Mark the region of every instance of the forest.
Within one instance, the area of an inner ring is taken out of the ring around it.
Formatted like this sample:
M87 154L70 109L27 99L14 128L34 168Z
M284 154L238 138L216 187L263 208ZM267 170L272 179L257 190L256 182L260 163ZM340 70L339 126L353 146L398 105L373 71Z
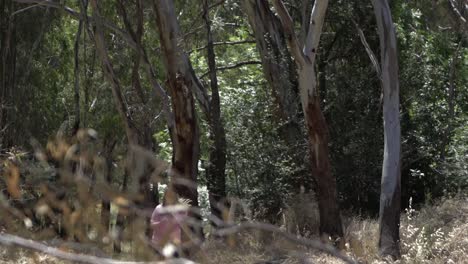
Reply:
M0 0L0 263L336 263L468 263L468 0L335 0Z

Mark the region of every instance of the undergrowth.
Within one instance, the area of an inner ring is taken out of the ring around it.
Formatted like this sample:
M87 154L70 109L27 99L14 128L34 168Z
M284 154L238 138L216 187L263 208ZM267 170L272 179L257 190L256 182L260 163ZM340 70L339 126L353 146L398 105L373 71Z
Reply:
M402 259L393 263L448 263L468 263L468 197L459 196L443 199L431 205L427 205L418 210L408 207L402 215L400 227ZM302 263L343 263L335 258L303 246L299 246L280 237L262 232L261 231L240 233L226 240L208 238L196 256L195 261L208 264L223 263L281 263L285 264ZM383 261L378 257L377 250L378 224L376 220L357 217L351 217L346 220L345 234L346 244L345 253L362 263L389 263L388 260ZM0 246L0 263L68 263L46 255L16 248L8 248ZM118 258L131 259L131 256L114 255L111 257Z

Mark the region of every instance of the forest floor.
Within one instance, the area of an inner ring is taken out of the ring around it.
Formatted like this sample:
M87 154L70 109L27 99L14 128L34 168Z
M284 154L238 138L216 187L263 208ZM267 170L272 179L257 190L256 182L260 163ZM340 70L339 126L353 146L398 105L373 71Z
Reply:
M444 199L432 205L425 206L418 210L410 208L402 215L400 232L401 240L402 259L394 263L445 263L449 264L468 263L468 198L459 198ZM245 234L243 244L231 249L219 243L208 244L204 251L205 256L199 262L206 263L279 263L283 264L304 263L344 263L335 258L317 251L301 248L282 239L272 239L268 246L262 245L249 234ZM377 252L378 222L374 219L363 219L356 216L346 220L347 225L345 233L346 243L346 254L362 263L389 263L379 259Z
M468 197L458 197L449 199L444 199L432 205L425 206L418 210L410 208L402 215L401 224L401 239L402 259L394 263L445 263L449 264L468 263ZM261 243L254 231L236 235L236 243L231 247L213 239L208 239L202 250L198 255L196 261L200 263L258 263L292 264L297 263L343 263L335 258L319 252L295 245L278 237L268 237L268 243ZM344 253L362 263L388 263L378 259L376 248L377 242L378 225L376 220L353 217L348 219L346 230L346 249ZM0 263L68 263L43 254L20 249L13 249L0 246Z

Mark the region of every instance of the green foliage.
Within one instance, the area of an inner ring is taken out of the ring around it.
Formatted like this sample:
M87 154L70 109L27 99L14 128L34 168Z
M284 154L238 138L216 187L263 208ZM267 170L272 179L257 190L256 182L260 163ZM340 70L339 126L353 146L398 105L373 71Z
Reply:
M445 4L422 1L391 1L398 36L403 152L402 178L403 202L412 198L417 203L436 197L466 189L468 184L467 163L468 54L466 33ZM380 51L371 2L359 1L331 1L318 55L318 79L322 104L330 131L330 154L342 208L374 214L378 211L383 142L380 82L357 33L353 20L362 29L371 48L379 58ZM282 137L283 125L275 113L277 106L264 79L261 64L244 66L218 72L221 101L221 114L227 135L228 148L227 187L230 196L237 196L249 201L256 217L277 223L279 213L303 185L308 191L314 183L308 169L308 148L304 132L299 132L304 139L296 146L289 146ZM7 128L12 145L29 148L29 139L33 137L44 143L65 122L74 121L74 44L78 23L64 12L52 9L32 8L16 15L16 84L10 101L6 104L9 111ZM134 88L132 70L137 54L120 35L106 29L105 35L109 53L121 85L125 103L137 128L141 129L147 125L157 145L155 155L170 162L172 154L171 140L161 110L162 100L153 94L151 85L141 65L138 72L146 104L142 102ZM85 29L79 42L81 126L95 128L102 139L117 139L119 152L125 149L123 124L117 113L109 84L105 81L100 61L91 37ZM190 55L195 72L208 87L204 22L201 16L201 1L180 1L175 1L184 38L180 44ZM210 10L214 42L253 40L251 29L238 1L228 0ZM165 73L154 15L150 5L144 1L144 27L142 42L159 82L165 87ZM216 67L231 66L243 61L261 60L254 42L235 45L215 45ZM209 138L207 117L198 108L201 141L200 184L206 184L204 169L212 143ZM114 1L99 1L104 18L124 30L124 24ZM286 1L297 27L301 25L301 0ZM126 8L131 22L135 28L136 8L132 1ZM79 11L78 3L72 2L71 7ZM451 84L454 88L454 97L450 99ZM448 108L453 104L453 114Z

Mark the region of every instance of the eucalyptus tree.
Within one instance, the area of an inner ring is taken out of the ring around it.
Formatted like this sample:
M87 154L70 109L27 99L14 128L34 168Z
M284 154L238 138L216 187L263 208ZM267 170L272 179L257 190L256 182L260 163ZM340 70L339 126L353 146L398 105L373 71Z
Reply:
M304 114L310 150L311 166L312 177L315 177L317 184L317 195L320 217L320 233L338 239L343 236L341 218L337 201L336 184L336 180L332 174L329 156L329 149L328 144L329 140L327 123L320 106L321 101L319 95L315 73L315 64L319 43L328 3L328 1L315 1L312 11L310 21L305 39L301 42L297 37L294 28L294 23L284 4L281 0L272 1L278 14L284 31L291 55L294 59L298 76L300 100Z
M194 75L193 70L187 56L180 46L181 35L173 1L171 0L153 0L153 8L156 19L167 76L167 88L171 97L171 101L174 115L175 125L172 137L173 147L172 166L171 170L175 191L182 197L190 200L192 206L198 206L197 179L198 171L199 149L199 131L194 100L193 91L197 89L204 89ZM204 100L202 106L208 108L208 102ZM206 94L204 91L199 90L198 92Z
M384 256L390 256L394 258L400 258L400 252L399 246L400 238L399 234L400 218L401 194L401 142L400 119L399 87L398 72L398 60L396 34L388 1L386 0L374 0L373 5L378 28L380 43L381 59L380 64L383 93L384 146L384 157L382 169L381 195L380 200L379 223L379 253Z

